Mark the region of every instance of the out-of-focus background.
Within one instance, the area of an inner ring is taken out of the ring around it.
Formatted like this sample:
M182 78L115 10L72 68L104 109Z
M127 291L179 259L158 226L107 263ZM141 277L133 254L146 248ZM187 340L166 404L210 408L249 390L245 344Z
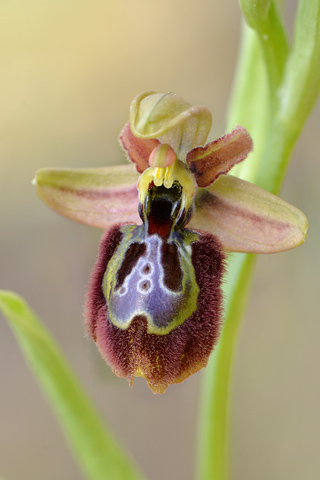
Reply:
M227 108L239 43L241 19L238 3L221 0L135 0L57 0L49 2L13 0L0 5L0 229L0 287L13 290L25 297L51 330L113 430L135 457L151 480L192 479L197 402L201 373L180 385L170 387L164 396L153 396L142 379L137 379L131 390L125 380L116 378L100 357L93 343L83 336L82 307L88 276L95 259L101 232L65 219L50 211L38 198L31 182L35 171L42 167L90 167L124 163L125 159L116 139L127 118L130 102L136 94L148 90L177 92L193 104L205 104L213 111L214 123L211 140L224 133ZM320 403L319 240L320 160L318 147L320 114L319 103L308 122L296 148L281 196L305 211L310 221L309 236L305 245L293 251L259 258L249 309L245 317L235 358L231 424L232 438L232 480L314 480L319 477ZM28 369L9 329L1 316L0 336L0 472L10 480L76 480L83 478L68 450L54 417ZM291 34L295 2L289 2L285 15Z

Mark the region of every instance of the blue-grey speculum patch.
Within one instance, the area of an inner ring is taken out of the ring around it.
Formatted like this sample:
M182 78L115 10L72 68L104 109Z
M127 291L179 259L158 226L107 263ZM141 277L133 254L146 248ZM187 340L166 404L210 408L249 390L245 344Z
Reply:
M181 212L181 200L182 188L177 182L170 188L150 186L144 205L139 210L144 223L138 226L126 225L121 227L122 239L108 265L103 282L103 290L107 301L109 321L119 328L126 330L136 316L143 316L147 319L149 333L166 334L189 318L197 307L198 286L196 282L194 269L192 263L192 242L198 241L198 234L183 228L188 212Z

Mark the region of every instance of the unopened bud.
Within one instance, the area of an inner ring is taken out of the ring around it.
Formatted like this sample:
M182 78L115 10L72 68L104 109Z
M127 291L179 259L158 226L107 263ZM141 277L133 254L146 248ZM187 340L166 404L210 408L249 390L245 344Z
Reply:
M256 28L258 24L266 19L270 8L271 0L240 0L240 5L247 22L252 28Z

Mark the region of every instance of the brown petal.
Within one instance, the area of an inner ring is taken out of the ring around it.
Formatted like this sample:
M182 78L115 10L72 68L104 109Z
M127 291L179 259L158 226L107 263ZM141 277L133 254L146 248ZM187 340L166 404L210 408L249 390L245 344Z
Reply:
M186 159L190 169L195 176L197 182L200 187L206 187L212 183L222 174L226 174L232 167L245 159L253 147L253 143L251 137L245 128L238 126L230 133L226 134L220 138L208 144L204 147L195 148L188 153Z
M138 197L137 184L139 177L133 165L87 169L42 169L37 172L34 181L39 196L47 205L58 213L66 217L91 226L106 229L112 225L120 222L137 224L141 222L138 213Z
M163 393L170 384L179 383L206 366L213 348L218 339L221 327L222 303L221 281L224 271L224 255L217 239L210 235L201 232L199 240L192 243L192 262L194 266L199 292L196 311L180 325L167 334L154 334L148 332L146 319L142 313L134 318L127 328L121 329L112 324L109 318L106 298L103 291L103 280L106 269L121 240L122 234L118 227L114 227L103 235L100 245L98 258L92 273L85 308L86 325L88 334L94 339L101 353L116 375L127 378L132 386L134 376L143 376L154 393Z
M133 134L130 127L130 122L128 122L123 129L120 135L119 139L121 144L127 155L128 159L136 164L136 168L139 173L143 173L143 171L149 167L149 157L151 153L160 143L160 141L154 138L150 139L139 138L134 135Z
M252 253L275 253L291 249L303 243L307 235L308 222L303 212L276 196L252 184L229 175L221 177L207 189L198 189L195 200L195 212L188 226L205 230L218 236L225 250L230 251Z

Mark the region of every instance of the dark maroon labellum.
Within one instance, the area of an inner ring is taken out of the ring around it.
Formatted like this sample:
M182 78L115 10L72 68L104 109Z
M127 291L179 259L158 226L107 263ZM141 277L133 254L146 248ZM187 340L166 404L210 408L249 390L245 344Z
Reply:
M97 262L92 273L86 305L86 320L88 331L96 342L102 355L118 376L127 378L132 385L134 376L144 376L154 393L163 393L169 384L180 382L205 366L220 332L222 295L221 290L221 280L224 270L224 255L217 239L209 234L183 228L190 215L183 206L181 185L175 181L169 189L161 185L157 187L151 181L144 203L139 207L143 225L126 225L113 227L102 238Z

